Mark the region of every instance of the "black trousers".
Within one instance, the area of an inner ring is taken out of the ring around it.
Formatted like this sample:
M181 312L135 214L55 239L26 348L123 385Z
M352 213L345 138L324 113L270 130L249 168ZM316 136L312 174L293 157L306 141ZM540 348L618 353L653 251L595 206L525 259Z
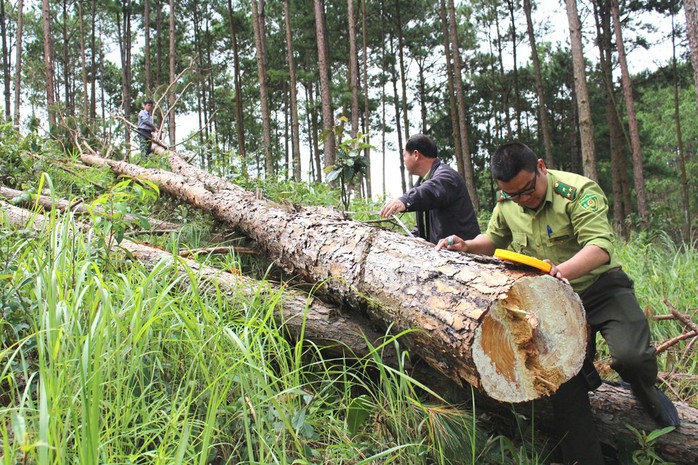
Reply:
M595 334L600 332L608 345L612 359L611 367L618 372L622 379L630 384L635 391L651 390L657 379L657 366L655 348L650 345L649 328L647 320L634 294L632 280L620 269L614 269L605 273L590 287L580 294L592 332L589 350L592 357L595 353ZM592 418L588 394L588 383L581 372L566 383L551 397L556 430L563 435L560 444L565 464L596 465L604 463L597 432Z

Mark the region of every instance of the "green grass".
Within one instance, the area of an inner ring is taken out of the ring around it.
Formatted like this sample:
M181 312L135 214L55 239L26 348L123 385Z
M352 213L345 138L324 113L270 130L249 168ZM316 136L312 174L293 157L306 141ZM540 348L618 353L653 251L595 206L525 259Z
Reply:
M454 454L471 458L457 463L472 463L483 453L470 416L452 407L424 404L416 382L400 371L382 365L379 348L361 363L322 359L311 344L286 341L274 323L273 313L281 296L225 296L218 292L203 294L194 274L191 284L183 282L170 263L160 263L152 272L121 257L105 256L96 235L80 231L70 215L53 216L45 230L36 234L1 224L2 280L7 290L2 301L5 321L16 321L12 331L4 330L0 355L3 395L0 410L0 433L3 439L2 459L7 463L248 463L252 464L331 463L447 463ZM348 423L358 406L365 412L362 421ZM380 373L377 382L367 372Z
M272 317L282 295L227 295L199 284L193 272L191 284L183 280L170 263L161 263L151 271L115 253L106 254L96 233L80 231L70 215L52 215L45 230L37 233L0 224L0 279L5 290L0 301L3 316L0 368L0 429L3 463L247 463L254 464L331 463L335 464L386 463L543 463L547 460L527 445L537 440L524 430L518 438L491 437L475 423L469 409L449 405L398 369L382 364L379 346L367 358L357 361L325 360L310 342L284 340ZM619 257L635 280L639 299L651 314L667 313L664 298L681 311L691 314L696 308L695 296L687 291L695 280L698 258L695 248L678 248L664 237L652 242L637 240L618 246ZM695 374L696 357L686 352L686 340L660 356L661 370ZM651 322L654 341L662 341L681 332L677 322ZM695 384L680 378L667 382L695 405ZM399 339L388 339L385 344L399 344Z
M652 342L657 345L691 330L677 320L655 320L656 315L669 315L672 307L694 322L698 321L698 296L695 291L698 280L698 250L694 244L676 245L666 234L661 234L649 240L646 235L638 235L629 242L616 247L619 259L635 282L635 289L638 300L649 317ZM690 346L692 339L686 339L670 347L659 355L660 371L669 384L671 391L694 406L698 406L698 359L694 346Z

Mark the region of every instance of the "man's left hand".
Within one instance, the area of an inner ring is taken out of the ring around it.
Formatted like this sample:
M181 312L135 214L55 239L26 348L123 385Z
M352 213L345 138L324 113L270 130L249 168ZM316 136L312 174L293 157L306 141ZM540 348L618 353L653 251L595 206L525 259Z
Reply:
M550 275L566 283L567 284L569 284L569 280L565 277L555 264L553 263L548 259L544 259L543 261L551 264L552 266L550 271L549 272Z

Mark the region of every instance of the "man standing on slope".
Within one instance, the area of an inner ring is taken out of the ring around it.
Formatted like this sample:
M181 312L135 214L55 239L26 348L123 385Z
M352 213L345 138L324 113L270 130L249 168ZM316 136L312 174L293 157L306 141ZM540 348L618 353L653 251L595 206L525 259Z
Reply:
M155 103L151 100L145 100L144 109L139 112L138 119L137 131L140 141L141 159L145 160L148 155L152 152L152 144L153 132L157 129L154 123L152 116L153 104Z

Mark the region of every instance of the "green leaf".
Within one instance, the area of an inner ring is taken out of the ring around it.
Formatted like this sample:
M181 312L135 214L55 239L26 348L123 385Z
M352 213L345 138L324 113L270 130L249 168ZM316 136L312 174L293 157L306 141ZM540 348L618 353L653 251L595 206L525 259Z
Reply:
M352 435L356 435L361 426L371 414L373 405L365 394L352 399L348 407L346 420L348 432Z
M138 222L142 229L149 230L151 227L149 222L147 218L139 214L137 214Z
M674 430L676 428L673 426L669 426L664 428L650 432L647 437L647 442L653 442L660 437Z
M331 182L337 179L339 176L341 172L341 170L335 170L331 171L327 174L326 179L327 182Z

